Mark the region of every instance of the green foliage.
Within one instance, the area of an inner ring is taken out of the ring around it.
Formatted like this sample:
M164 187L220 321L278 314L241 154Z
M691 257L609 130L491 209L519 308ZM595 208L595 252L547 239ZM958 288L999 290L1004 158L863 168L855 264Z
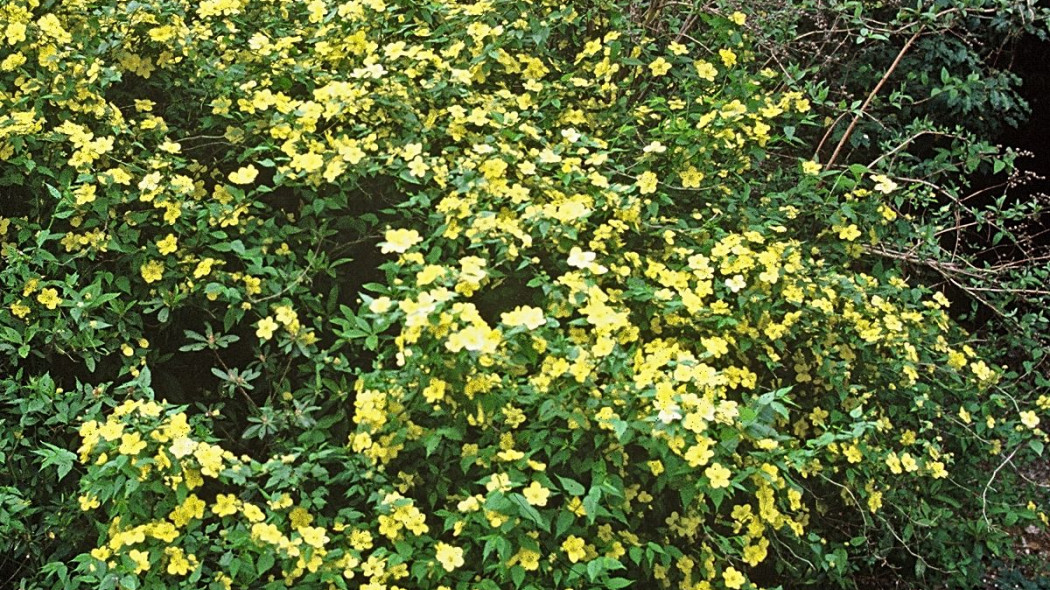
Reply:
M879 562L919 579L965 585L977 579L985 552L1007 553L1003 527L1047 518L1000 487L999 471L1019 452L1041 453L1049 398L1017 399L949 317L947 300L871 254L915 236L903 205L925 199L923 183L906 183L895 160L835 168L789 155L819 122L808 97L761 62L744 13L707 7L680 14L603 2L449 1L249 2L242 0L43 3L29 0L5 4L0 89L1 254L0 369L4 375L0 451L13 467L0 478L0 549L28 565L10 579L29 587L474 589L676 587L689 589L855 583Z

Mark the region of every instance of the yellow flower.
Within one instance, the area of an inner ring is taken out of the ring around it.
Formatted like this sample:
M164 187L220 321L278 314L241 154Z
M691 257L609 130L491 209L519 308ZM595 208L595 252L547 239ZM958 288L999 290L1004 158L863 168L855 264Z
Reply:
M731 471L720 464L721 463L714 463L705 470L704 474L710 481L710 486L715 489L724 488L730 486L730 479Z
M576 563L586 557L586 544L584 540L571 534L562 544L561 547L570 561Z
M731 292L736 293L746 287L746 281L742 274L737 274L732 277L724 281L724 283Z
M389 297L383 296L377 298L369 303L368 307L371 312L378 314L386 313L392 307L392 301Z
M251 534L252 538L261 541L275 545L279 545L285 539L278 528L272 524L266 524L259 522L255 522L251 528Z
M738 11L734 11L729 18L735 25L741 26L745 24L746 20L746 15Z
M150 568L149 553L148 551L142 551L133 549L128 552L128 556L135 564L136 568L133 573L137 574L146 571Z
M1039 418L1034 411L1021 411L1020 414L1020 419L1022 424L1029 429L1033 429L1037 427L1040 422Z
M877 512L882 506L882 491L876 491L871 493L867 500L867 503L870 511L873 513Z
M254 523L260 523L265 520L265 515L259 507L253 504L247 503L243 503L241 507L241 511L245 517L245 518Z
M240 185L249 184L253 182L258 175L258 170L252 164L241 168L229 174L228 178L232 183Z
M323 548L324 544L330 540L326 535L326 530L321 527L316 527L304 526L297 529L303 540L307 544L318 549Z
M855 224L850 224L847 226L837 228L839 238L848 241L853 241L860 237L861 232Z
M422 241L422 238L417 231L409 229L392 229L386 231L384 237L385 241L380 243L380 251L385 254L388 253L403 253L416 244Z
M762 541L757 544L746 546L743 553L743 558L750 566L755 566L762 562L768 555L768 540L762 538Z
M723 579L726 587L735 590L741 588L746 579L742 573L732 567L728 567L723 573Z
M918 469L918 464L914 457L912 457L909 453L905 452L900 456L900 460L901 464L906 471L910 472L914 471Z
M704 174L692 166L690 166L680 174L683 188L699 188L700 184L704 178Z
M107 441L114 441L120 438L123 434L124 424L120 422L111 419L98 429L98 434Z
M436 546L436 557L446 571L451 572L456 568L464 565L463 550L462 548L449 545L439 541Z
M256 336L265 340L270 340L273 336L274 331L278 328L278 323L271 317L267 316L258 322L256 332Z
M648 66L654 76L657 77L665 75L671 68L671 64L662 57L659 57L651 63Z
M939 461L931 461L926 464L926 466L929 471L932 478L937 479L947 478L948 473L943 462Z
M211 511L218 516L222 517L231 515L237 512L239 502L233 494L218 494L214 505L212 506Z
M802 169L805 174L810 175L814 175L819 174L822 168L821 164L811 160L802 163Z
M898 188L897 184L885 175L877 174L870 177L876 183L874 189L885 194L889 194Z
M132 456L136 455L146 447L146 442L141 439L141 435L137 432L122 435L121 440L121 444L118 449L119 453Z
M150 261L140 266L140 273L143 279L147 283L151 283L156 282L162 279L164 272L164 265L158 261Z
M521 567L527 571L536 571L539 566L539 561L541 554L535 551L526 548L521 548L518 553L511 559L521 565Z
M200 261L193 272L193 278L199 279L209 275L216 260L208 257Z
M187 437L186 436L175 438L169 448L172 455L177 458L181 458L192 454L196 448L197 442Z
M726 67L731 67L737 63L737 56L732 50L728 49L719 49L719 55L721 60Z
M272 510L280 510L292 506L294 502L289 493L283 493L275 500L270 500L268 504Z
M509 326L524 326L530 330L535 330L546 324L546 319L542 310L538 308L529 306L517 306L512 311L501 314L501 322Z
M971 364L971 370L978 380L982 381L982 382L991 380L995 375L994 371L988 367L986 363L982 360L981 360Z
M173 234L169 234L161 240L158 240L156 244L161 255L165 255L170 254L176 251L178 247L177 242L177 237Z
M186 575L190 570L191 564L186 558L181 548L175 547L167 547L164 552L169 556L169 562L167 568L167 572L172 575Z
M694 62L694 67L699 77L710 82L714 81L718 73L717 68L712 64L704 60L698 60Z
M886 456L885 462L887 466L893 474L902 474L902 469L901 462L896 453L892 452Z
M844 448L844 453L847 459L851 463L859 463L863 458L863 453L856 444L852 444Z
M307 526L313 522L313 517L307 510L300 506L296 506L288 515L293 527L297 529L303 527Z
M73 191L75 196L75 204L79 206L90 203L96 200L96 186L92 184L86 184L79 187Z
M94 496L81 495L78 499L79 504L82 511L88 511L99 507L100 503L98 498Z
M408 166L410 174L415 177L422 177L429 170L429 166L425 162L420 156L417 156L410 161Z
M218 472L222 470L223 466L222 459L223 449L217 445L213 445L205 443L199 443L194 450L194 456L198 461L201 467L201 472L205 475L213 477L218 477Z
M639 176L636 184L639 188L639 194L650 194L656 192L657 182L657 175L651 171L646 171Z
M25 35L27 28L26 24L21 22L9 22L5 29L4 34L9 45L14 45L26 39L26 35Z
M62 303L62 299L58 297L58 291L52 288L45 288L38 293L37 298L38 302L51 310L56 309L58 305Z
M26 317L31 311L29 307L25 305L20 301L11 304L10 308L12 315L21 319Z
M298 171L304 171L308 173L314 172L320 169L325 164L324 157L320 154L312 152L304 154L296 154L292 159L290 165Z
M486 484L486 489L491 492L493 491L508 492L512 487L509 475L504 473L498 473L491 476Z
M546 488L537 481L533 481L530 485L522 490L522 493L530 505L541 507L546 506L550 494L550 490Z
M589 251L584 251L577 246L573 246L569 254L567 261L567 265L577 268L587 268L596 259L596 253Z

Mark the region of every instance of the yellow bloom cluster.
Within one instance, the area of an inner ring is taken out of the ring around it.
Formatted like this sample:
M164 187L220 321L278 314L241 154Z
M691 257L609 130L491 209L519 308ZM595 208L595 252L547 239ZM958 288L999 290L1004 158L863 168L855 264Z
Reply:
M93 556L108 568L151 577L157 587L205 571L219 587L332 584L378 590L463 584L505 585L524 573L541 588L591 584L572 572L631 562L647 587L742 588L783 539L802 538L826 503L854 502L868 519L893 492L889 483L847 480L855 470L936 481L946 477L954 459L936 433L940 400L912 395L942 380L970 388L994 384L995 370L947 342L948 317L939 301L919 301L902 279L876 277L840 264L797 221L799 208L766 211L741 179L789 120L811 108L802 93L778 91L774 72L749 72L753 58L739 38L745 15L730 13L725 36L706 44L635 41L563 2L369 0L285 2L151 0L118 15L92 14L122 40L96 64L78 59L95 23L71 8L38 19L6 7L3 41L27 61L4 58L5 72L33 62L45 72L0 99L0 155L7 159L26 136L47 133L61 164L81 173L59 202L77 222L58 231L69 253L119 252L132 279L168 308L195 292L229 305L226 319L258 337L251 344L264 364L280 351L290 362L265 378L314 388L350 419L329 424L341 439L333 444L318 427L296 441L274 441L287 454L260 463L208 442L186 413L150 401L128 401L102 420L84 423L79 458L95 482L134 481L130 496L162 499L115 520ZM369 368L337 367L342 341L311 365L325 306L305 306L296 298L315 286L306 274L282 274L294 264L327 268L354 198L393 199L406 227L371 228L386 278L346 324L367 329L377 356ZM189 134L178 119L187 109L142 97L116 105L93 79L132 80L127 86L175 77L206 105L201 129ZM54 311L75 295L42 276L6 305L16 317L36 319L33 304ZM60 124L24 106L71 80L77 96L48 107L71 112ZM78 504L90 514L123 509L100 485L86 484ZM867 233L844 217L819 235L854 247ZM289 404L287 431L313 422L316 408ZM844 497L818 497L817 478L843 483ZM873 191L887 195L898 188L890 178L875 176ZM908 415L890 414L887 399L907 398ZM1039 416L1021 411L1020 425L1038 429ZM819 177L820 164L805 162L800 173ZM225 569L225 561L247 555L241 570ZM255 418L271 425L268 406Z

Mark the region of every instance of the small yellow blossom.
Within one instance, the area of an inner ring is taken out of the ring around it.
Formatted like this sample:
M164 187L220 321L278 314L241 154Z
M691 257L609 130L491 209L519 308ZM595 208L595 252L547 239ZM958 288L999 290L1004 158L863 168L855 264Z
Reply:
M256 336L265 340L270 340L273 336L274 332L279 326L277 322L271 317L267 316L259 321L257 325Z
M721 49L718 52L721 60L726 67L730 67L734 66L737 62L737 55L732 50L728 49Z
M710 486L715 489L724 488L730 486L730 481L731 471L717 462L706 468L704 474L710 481Z
M46 288L37 293L37 298L38 302L46 307L50 310L56 309L58 305L62 303L63 300L59 297L56 289L50 288Z
M662 57L659 57L651 63L648 66L654 76L657 77L665 75L671 68L671 64Z
M258 169L252 165L248 165L240 168L229 174L228 178L233 184L243 185L252 183L258 177Z
M880 174L870 176L875 183L874 189L885 194L889 194L898 188L898 185L888 177Z
M140 267L140 273L143 279L147 283L153 283L162 279L164 272L164 264L158 261L148 261Z
M550 490L546 488L538 482L533 481L530 485L522 490L522 493L530 505L541 507L546 506L550 494Z
M569 535L562 544L561 547L570 561L575 564L586 557L586 544L584 540L574 535Z
M149 556L149 552L133 549L128 552L128 557L134 562L135 566L134 574L139 574L150 569L150 565Z
M639 194L650 194L656 191L658 180L656 174L651 171L646 171L639 176L636 184L639 189Z
M237 513L239 502L233 494L218 494L216 497L215 503L210 510L216 515L221 517L228 516Z
M837 228L839 238L848 241L853 241L860 237L861 232L855 224L850 224L847 226Z
M542 310L538 308L529 306L517 306L510 312L501 313L501 322L509 326L524 326L530 330L535 330L546 324L546 319Z
M99 499L95 496L81 495L78 499L79 504L82 511L88 511L99 507L100 503Z
M12 315L21 319L27 317L31 310L30 308L20 301L18 301L11 304L9 308L10 308Z
M464 552L462 548L449 545L439 541L436 545L436 557L444 569L449 572L465 564L463 554Z
M380 243L380 251L385 254L390 253L404 253L413 246L421 242L422 238L416 230L408 229L392 229L386 231L384 237L385 241Z
M158 240L156 244L161 255L167 255L173 253L178 249L177 238L174 234L168 234L162 239Z
M728 567L723 573L723 580L726 587L735 590L741 588L746 579L744 575L733 567Z

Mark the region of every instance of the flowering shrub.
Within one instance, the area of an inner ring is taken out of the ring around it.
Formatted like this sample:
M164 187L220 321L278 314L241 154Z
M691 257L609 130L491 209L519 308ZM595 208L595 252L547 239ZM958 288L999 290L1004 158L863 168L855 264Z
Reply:
M833 172L774 152L808 119L809 101L771 70L754 67L741 12L704 12L698 40L650 38L613 3L320 0L293 3L237 0L41 3L31 0L5 4L0 180L5 188L0 359L11 400L26 381L47 403L68 408L36 436L63 443L19 452L27 464L58 465L44 526L68 521L78 532L37 550L41 579L57 587L362 588L741 588L830 579L845 584L870 558L951 575L969 571L974 552L951 539L998 538L992 518L1037 518L1035 507L1017 511L1004 496L974 498L974 477L1004 448L1041 445L1040 407L1019 407L995 389L998 371L977 357L943 310L948 301L865 259L861 246L894 231L893 196L909 190L860 167ZM29 518L0 525L32 537ZM17 479L11 497L32 497ZM949 516L966 505L973 518Z

